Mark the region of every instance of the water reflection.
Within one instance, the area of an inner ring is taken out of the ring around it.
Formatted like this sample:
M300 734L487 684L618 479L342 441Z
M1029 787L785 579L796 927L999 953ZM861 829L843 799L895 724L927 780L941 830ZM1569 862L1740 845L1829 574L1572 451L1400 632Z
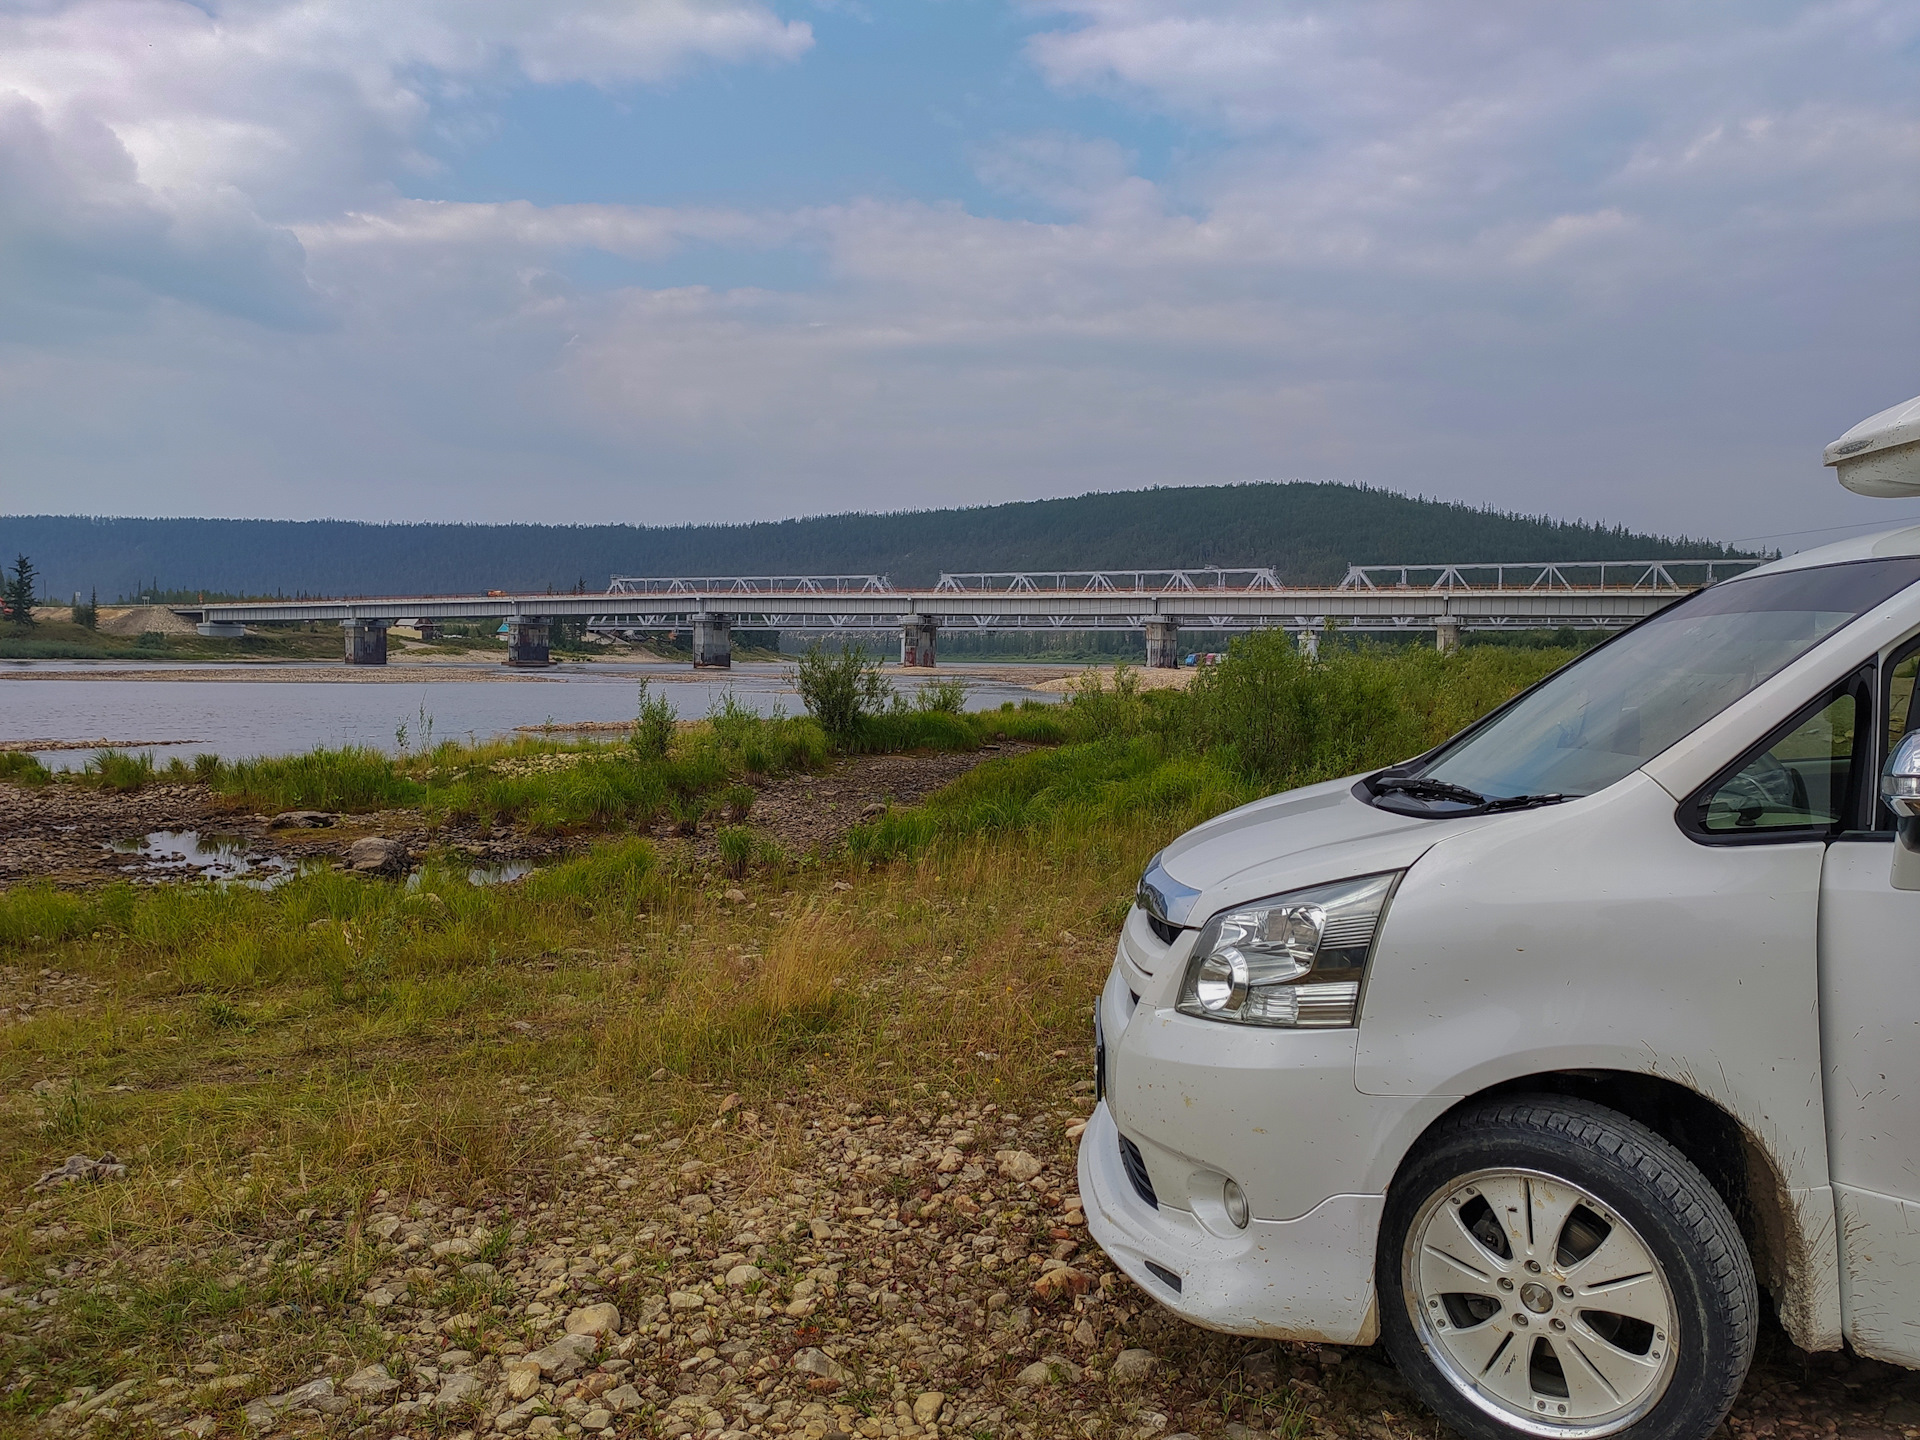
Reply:
M245 836L208 834L197 831L154 830L142 837L115 842L111 849L131 861L119 867L123 872L148 879L202 878L224 883L237 882L267 889L296 875L298 867L285 858L257 852Z

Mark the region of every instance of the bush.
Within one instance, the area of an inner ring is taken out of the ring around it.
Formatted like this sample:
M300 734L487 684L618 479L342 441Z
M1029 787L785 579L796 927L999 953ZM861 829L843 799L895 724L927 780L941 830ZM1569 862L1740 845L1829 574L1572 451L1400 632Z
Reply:
M664 758L668 753L676 730L676 720L672 705L664 696L651 695L648 680L639 681L638 710L631 738L632 748L640 755L651 758Z
M880 711L892 696L892 686L881 673L881 660L869 658L863 646L851 646L831 654L816 640L798 661L794 678L804 706L834 743L842 748L859 737L863 721Z
M1568 651L1479 646L1446 656L1426 647L1392 648L1372 643L1323 645L1318 661L1302 656L1285 631L1264 631L1234 639L1224 662L1201 671L1187 689L1140 693L1123 667L1108 688L1091 677L1068 700L1066 722L1073 734L1098 740L1153 736L1168 755L1213 755L1245 779L1275 791L1390 764L1424 752L1570 659Z
M966 681L958 678L946 678L923 684L913 696L913 708L923 711L952 714L962 714L971 688Z

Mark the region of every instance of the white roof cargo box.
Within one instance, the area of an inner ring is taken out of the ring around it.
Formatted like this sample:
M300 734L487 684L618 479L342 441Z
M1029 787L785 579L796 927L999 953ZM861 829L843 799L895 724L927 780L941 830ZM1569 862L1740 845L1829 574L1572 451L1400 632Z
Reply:
M1824 464L1835 468L1840 482L1848 489L1866 496L1893 497L1920 495L1920 396L1866 418L1824 449Z

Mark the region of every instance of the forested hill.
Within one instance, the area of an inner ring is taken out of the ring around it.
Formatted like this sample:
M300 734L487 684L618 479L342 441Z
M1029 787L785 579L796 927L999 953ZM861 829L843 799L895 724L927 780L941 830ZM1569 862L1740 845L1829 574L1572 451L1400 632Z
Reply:
M606 587L611 575L880 573L903 585L931 584L942 571L1271 565L1290 583L1335 582L1349 563L1660 558L1735 554L1713 543L1645 536L1620 529L1501 513L1329 482L1165 488L951 510L826 516L777 522L673 527L419 524L41 516L0 517L0 556L30 555L52 597L98 588L102 601L152 588L232 594L374 595Z

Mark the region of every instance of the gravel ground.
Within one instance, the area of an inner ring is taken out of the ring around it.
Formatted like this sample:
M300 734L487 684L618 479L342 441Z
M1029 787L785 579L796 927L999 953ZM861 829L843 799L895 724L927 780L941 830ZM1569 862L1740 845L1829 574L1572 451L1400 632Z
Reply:
M644 1436L705 1439L1050 1436L1152 1440L1184 1433L1233 1440L1386 1440L1439 1433L1376 1351L1250 1341L1196 1331L1158 1309L1089 1245L1073 1176L1073 1142L1089 1099L1079 1087L1044 1114L1015 1115L926 1095L888 1115L795 1095L757 1110L713 1088L685 1130L629 1131L532 1085L512 1085L501 1101L522 1123L555 1131L565 1158L469 1202L373 1193L361 1209L293 1212L263 1233L204 1244L186 1254L96 1248L0 1293L0 1330L30 1335L82 1292L109 1297L183 1259L223 1271L216 1284L280 1298L244 1307L175 1369L153 1368L129 1351L121 1382L70 1394L42 1427L57 1433L188 1436L324 1433L343 1437ZM1920 1376L1845 1355L1803 1356L1773 1332L1729 1429L1734 1436L1883 1440L1920 1433ZM281 1326L327 1324L336 1347L310 1371L275 1374L270 1354ZM42 1217L31 1232L34 1247L72 1255L63 1227ZM341 1281L338 1303L289 1302L295 1272L308 1291Z

